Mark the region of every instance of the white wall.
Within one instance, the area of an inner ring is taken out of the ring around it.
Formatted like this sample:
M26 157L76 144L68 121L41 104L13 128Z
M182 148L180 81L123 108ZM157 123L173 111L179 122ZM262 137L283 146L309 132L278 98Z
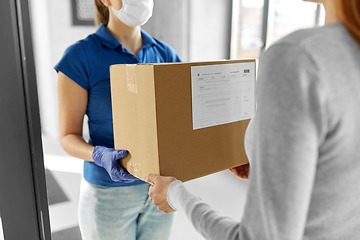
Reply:
M227 59L230 59L230 44L232 1L230 0L198 0L194 1L189 1L190 22L189 29L190 40L189 45L189 57L190 61L203 61Z
M154 10L153 15L147 23L143 27L144 30L154 37L167 43L173 47L182 60L187 61L188 59L188 14L188 0L154 0Z
M230 59L230 45L232 0L198 0L194 1L188 0L155 0L155 7L153 16L150 20L143 28L157 38L164 41L172 46L177 52L183 61L204 61L226 59Z
M34 53L36 68L41 120L43 134L56 140L59 136L58 117L57 92L56 88L57 82L57 73L53 68L60 59L68 46L85 37L96 30L96 26L72 26L71 7L69 0L30 0L31 16L31 22L33 37ZM85 133L87 133L85 124Z

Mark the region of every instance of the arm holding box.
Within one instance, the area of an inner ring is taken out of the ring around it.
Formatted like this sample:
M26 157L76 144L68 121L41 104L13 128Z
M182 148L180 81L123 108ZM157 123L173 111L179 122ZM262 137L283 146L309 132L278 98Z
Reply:
M182 182L172 177L164 177L151 174L144 180L156 184L150 187L149 194L153 199L153 203L158 206L158 209L166 213L171 213L178 210L180 211L184 211L194 226L196 230L202 234L207 239L237 239L236 234L240 223L230 218L222 216L220 213L212 209L209 205L205 203L198 197L190 193L182 183Z
M128 151L124 150L116 150L114 149L101 146L95 146L95 147L92 154L94 162L97 165L104 168L106 170L113 181L128 183L132 182L138 179L127 172L121 165L119 161L119 159L123 158L124 157L128 154Z
M207 239L302 239L306 223L315 177L318 152L318 145L323 133L322 125L323 117L326 115L324 111L323 92L321 85L317 80L314 68L305 51L297 46L279 44L270 48L262 61L262 67L259 74L258 109L249 128L254 128L247 132L254 141L247 153L252 166L249 190L243 218L241 222L223 216L201 200L189 192L181 182L173 180L161 188L167 188L167 200L166 204L159 200L165 209L167 203L170 208L185 212L197 230ZM161 193L157 185L170 180L159 176L154 180L151 176L149 177L155 184L149 192L157 198L156 193Z
M106 169L106 170L113 181L132 182L138 179L129 174L120 164L119 159L124 157L127 155L127 151L114 149L98 146L95 147L85 141L82 135L83 120L87 105L88 92L75 82L63 73L59 71L58 78L59 115L60 117L60 140L64 150L73 156L88 161L94 161L95 164Z

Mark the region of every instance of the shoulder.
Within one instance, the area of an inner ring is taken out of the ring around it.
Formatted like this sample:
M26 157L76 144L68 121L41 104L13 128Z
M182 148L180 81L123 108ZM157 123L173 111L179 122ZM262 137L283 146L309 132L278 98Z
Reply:
M71 62L75 61L86 62L90 60L92 54L100 51L102 47L101 43L98 39L94 34L92 34L83 39L79 40L68 47L67 47L65 51L64 50L63 58L66 58Z
M303 45L307 45L315 40L321 39L325 39L329 36L331 36L336 32L341 31L339 30L344 29L341 24L330 24L332 25L327 25L319 27L316 27L298 30L291 33L286 36L278 41L277 43L295 43Z
M166 43L158 39L154 38L153 38L156 44L155 45L156 47L164 50L169 50L174 51L172 47Z
M66 48L62 57L58 63L54 67L56 71L60 71L62 72L71 79L77 83L85 89L87 89L88 85L87 81L91 70L91 52L97 51L93 46L95 40L93 34L92 34L87 37L76 42Z
M169 62L179 62L181 61L175 51L171 46L160 40L155 38L156 37L151 36L145 31L142 28L141 31L143 39L143 46L148 47L150 47L155 53L160 55L162 59L162 61Z
M101 40L97 35L96 33L91 33L93 34L90 34L86 37L77 41L71 45L65 50L68 51L77 51L86 50L84 51L90 50L94 48L98 48L102 45Z
M279 40L269 47L260 61L264 64L268 63L273 67L278 66L285 70L285 66L291 67L298 64L307 65L312 67L316 67L316 64L321 63L323 56L329 55L332 51L336 51L337 46L341 45L341 40L334 40L338 35L342 35L347 30L340 24L334 24L325 26L299 30L292 33Z
M154 46L161 54L166 56L171 57L172 60L170 61L180 61L179 57L178 57L176 52L171 46L164 42L160 40L154 38L155 44Z
M76 56L84 54L85 50L84 52L84 45L82 41L84 40L79 40L81 41L78 41L74 43L68 47L67 48L65 51L65 56L69 55L72 56Z
M270 52L279 52L283 55L286 56L294 52L297 52L302 55L305 54L309 57L316 57L322 55L327 55L335 52L344 47L344 42L353 41L353 40L349 33L344 26L340 23L334 23L336 24L325 25L325 26L299 30L292 33L277 41L269 48Z
M326 54L324 46L328 46L327 40L325 40L334 34L325 27L319 27L317 28L305 29L294 32L277 41L267 49L262 57L259 65L258 80L259 85L266 88L270 87L274 87L274 92L283 90L279 88L288 89L284 92L293 92L297 94L297 91L301 89L305 90L310 86L322 84L322 70L327 63L322 59L322 55Z
M86 38L79 40L71 45L67 48L67 51L85 51L91 48L95 45L99 44L100 42L96 35L95 34L91 34L86 37Z
M351 59L358 58L360 51L359 45L345 27L340 23L336 23L334 24L327 25L320 27L300 30L290 34L276 42L265 52L261 59L260 64L266 71L277 71L276 73L282 72L286 73L305 72L316 74L324 81L328 81L325 77L334 72L339 66L352 61ZM345 65L343 69L348 69Z

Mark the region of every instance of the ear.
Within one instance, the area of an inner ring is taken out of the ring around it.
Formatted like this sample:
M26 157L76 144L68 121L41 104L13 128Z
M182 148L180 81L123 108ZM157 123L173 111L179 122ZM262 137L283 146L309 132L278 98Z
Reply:
M111 6L111 4L110 0L101 0L102 3L107 7Z

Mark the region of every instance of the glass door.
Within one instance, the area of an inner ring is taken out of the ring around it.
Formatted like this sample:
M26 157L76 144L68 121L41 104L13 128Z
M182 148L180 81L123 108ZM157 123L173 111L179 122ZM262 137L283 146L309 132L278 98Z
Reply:
M231 59L253 58L257 59L259 57L261 49L263 45L262 36L263 19L265 2L264 0L233 0L233 13L232 28L231 51Z
M307 28L322 25L324 24L325 13L322 6L314 3L305 2L301 0L233 0L233 13L232 26L231 49L231 59L253 58L258 59L262 51L279 39L292 32L303 28Z
M1 149L0 162L0 205L2 233L0 235L7 240L18 239L36 240L41 239L50 239L50 234L48 220L48 208L47 204L45 176L43 165L40 119L38 105L38 99L36 87L36 79L32 48L31 31L29 20L28 0L1 0L0 5L0 29L7 34L2 34L0 40L0 71L2 75L0 93L0 110L2 114L0 118L0 131L1 135L0 142Z
M301 0L270 0L269 9L268 19L267 34L267 47L279 39L290 33L300 29L313 27L320 24L323 24L323 20L320 21L319 16L320 13L318 4L313 3L305 2Z

